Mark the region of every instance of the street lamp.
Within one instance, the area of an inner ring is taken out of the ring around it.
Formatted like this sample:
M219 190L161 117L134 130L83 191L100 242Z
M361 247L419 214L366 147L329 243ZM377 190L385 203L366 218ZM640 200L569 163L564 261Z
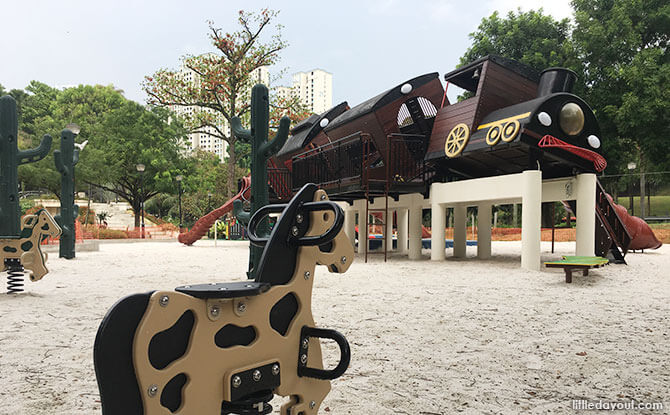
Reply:
M137 170L140 174L140 192L139 190L140 198L141 221L141 238L144 239L145 237L145 231L144 212L143 179L145 168L145 164L137 164L136 167Z
M178 186L178 194L179 214L179 229L181 233L182 227L182 205L181 196L182 192L181 183L183 179L183 175L178 175L174 178L177 180Z
M632 190L632 185L630 181L628 184L629 192L628 190L629 196L629 202L630 214L634 216L634 208ZM633 170L637 167L635 162L629 162L627 165L628 170L632 173Z
M213 195L211 192L208 192L208 211L211 211L212 207L211 209L211 199Z

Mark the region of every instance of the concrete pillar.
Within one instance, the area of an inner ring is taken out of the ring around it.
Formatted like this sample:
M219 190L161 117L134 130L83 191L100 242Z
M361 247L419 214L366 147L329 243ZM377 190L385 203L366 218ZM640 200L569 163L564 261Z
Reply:
M408 209L397 209L397 242L398 252L402 254L407 254L408 248Z
M453 256L457 258L466 258L467 238L467 205L456 205L454 208L454 241Z
M491 257L491 220L492 204L480 204L478 207L478 212L477 255L479 259L487 259Z
M422 208L419 206L414 206L409 209L408 219L409 233L409 259L413 260L417 260L421 258L422 240Z
M444 232L446 225L446 209L443 205L435 204L431 204L431 228L432 232L431 239L431 260L441 260L445 259L445 232Z
M527 170L522 173L522 240L521 267L525 269L534 270L540 270L541 215L542 188L542 172L539 170Z
M387 252L393 252L393 219L394 213L393 215L394 210L388 208L387 213L387 217L384 218L385 222L384 239L382 242L382 247L383 249L385 244Z
M596 200L596 175L591 173L581 174L577 176L577 190L576 194L577 206L576 235L576 256L594 256L595 252L595 242L596 216L595 212Z
M366 210L364 205L358 212L359 222L358 220L359 238L358 253L363 254L367 253L368 247L368 220L366 216Z
M353 247L355 243L355 218L357 211L352 209L350 210L345 210L344 215L345 213L344 230Z

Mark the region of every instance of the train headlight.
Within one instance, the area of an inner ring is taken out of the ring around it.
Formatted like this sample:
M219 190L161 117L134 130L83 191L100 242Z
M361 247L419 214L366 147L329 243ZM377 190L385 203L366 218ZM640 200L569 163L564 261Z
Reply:
M561 129L567 134L573 136L578 135L583 130L585 118L581 107L575 103L568 103L563 106L559 115L559 121Z
M320 124L319 122L321 128L325 128L329 123L329 120L327 118L323 118L320 122Z
M547 127L551 126L552 122L551 116L546 112L543 111L538 114L537 117L539 121L543 126Z
M589 135L587 139L588 142L591 147L596 148L596 149L600 147L601 143L599 138L597 136L593 135Z

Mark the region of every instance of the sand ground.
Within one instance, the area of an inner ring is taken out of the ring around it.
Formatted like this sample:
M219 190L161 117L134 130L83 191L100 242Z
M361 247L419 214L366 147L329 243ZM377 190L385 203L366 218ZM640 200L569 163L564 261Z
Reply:
M494 259L484 261L473 258L435 262L430 260L412 261L393 255L387 263L375 255L366 265L360 255L346 274L330 274L323 266L316 269L313 313L318 326L339 330L350 340L353 358L348 372L335 382L319 413L340 414L572 414L572 399L619 401L665 402L666 410L652 412L638 411L630 413L670 413L670 247L627 256L629 266L611 265L584 277L575 275L573 284L565 284L561 270L526 271L519 269L520 242L493 242ZM247 243L199 241L193 248L166 242L102 244L99 252L79 253L75 260L58 259L52 254L48 264L51 272L40 283L26 283L26 293L13 296L0 293L0 414L100 414L100 406L92 359L93 342L100 320L115 301L127 294L202 282L243 280L247 261ZM574 243L557 243L557 254L548 254L549 244L543 242L543 261L574 252ZM327 362L335 361L336 349L326 345ZM467 247L470 258L476 254L476 248Z

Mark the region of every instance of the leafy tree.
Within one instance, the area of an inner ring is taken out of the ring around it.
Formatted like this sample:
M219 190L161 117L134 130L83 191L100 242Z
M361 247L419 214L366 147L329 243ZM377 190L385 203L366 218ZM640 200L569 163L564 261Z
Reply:
M234 170L239 158L236 144L238 140L227 127L233 117L245 117L249 112L249 98L251 88L256 81L252 75L253 71L264 66L269 66L279 62L279 52L288 45L281 37L281 25L274 25L274 33L269 40L263 41L262 37L277 16L277 12L264 8L259 14L240 11L238 19L240 30L230 33L224 33L222 29L214 27L214 22L209 22L209 36L217 52L185 57L183 66L194 72L200 81L196 82L181 77L178 72L162 69L151 76L146 77L143 87L149 98L149 103L169 107L190 107L198 109L186 115L185 124L192 132L204 132L219 138L228 143L229 158L226 195L231 196L234 186Z
M667 86L670 82L670 4L665 0L573 0L572 4L575 10L576 27L573 35L582 57L588 63L586 71L589 82L588 100L598 111L599 121L609 136L617 138L615 144L607 143L605 150L615 147L613 153L617 158L617 164L613 170L624 171L626 162L636 160L641 173L655 168L664 169L670 168L670 142L667 138L670 131L670 91ZM640 190L645 190L645 175L640 176ZM641 216L646 211L641 200Z
M460 59L460 66L464 65L489 54L495 54L519 61L539 71L552 66L559 66L568 67L581 73L581 66L577 59L571 40L570 24L568 19L557 21L550 16L544 14L542 9L524 12L519 9L515 12L511 11L502 19L497 11L487 18L483 18L477 30L469 35L473 42L466 52Z
M91 136L89 145L81 154L82 166L79 170L84 181L114 193L129 202L135 213L135 226L139 226L139 213L142 200L147 201L160 192L172 192L175 187L174 177L182 172L185 166L180 151L180 141L184 136L177 123L168 123L168 112L160 108L149 110L132 101L124 101L120 107L106 114L97 133ZM145 164L144 174L139 173L135 167L139 164Z
M30 93L25 100L23 107L23 121L20 126L22 132L30 137L31 144L35 145L44 134L51 134L54 140L50 155L38 162L19 166L19 178L29 188L47 189L55 195L60 198L60 174L55 167L52 152L60 147L60 132L68 123L75 123L80 126L80 131L78 141L88 140L92 142L92 138L101 132L104 119L111 112L119 108L127 100L111 86L96 86L82 85L61 91L39 82L32 81L26 89ZM81 173L86 171L85 154L93 148L88 146L82 153L82 160L76 167L78 176L76 184L80 190L84 184Z
M0 96L2 96L6 95L6 91L3 86L4 85L0 84Z
M598 108L603 110L599 117L613 135L632 143L639 152L640 161L642 165L650 161L670 168L668 156L670 148L667 138L670 126L670 91L667 87L670 82L670 54L668 47L670 36L670 3L657 0L574 0L576 28L574 38L584 59L588 62L587 75L590 81L589 100ZM626 146L629 158L631 146Z

